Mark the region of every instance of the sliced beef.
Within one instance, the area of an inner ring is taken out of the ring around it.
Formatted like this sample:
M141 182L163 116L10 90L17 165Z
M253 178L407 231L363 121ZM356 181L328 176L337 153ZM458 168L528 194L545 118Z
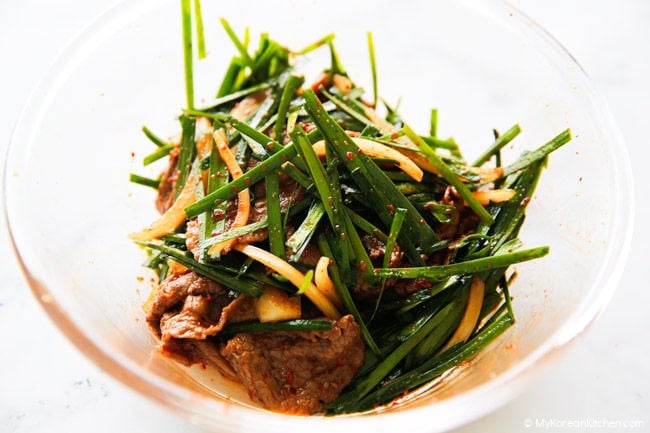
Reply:
M158 194L155 203L156 209L161 213L163 213L172 206L175 199L174 194L178 174L177 169L179 151L177 146L176 148L172 149L169 155L169 161L166 170L161 174L161 178L158 190Z
M250 397L272 410L295 414L315 414L323 411L323 404L334 400L340 392L351 380L363 361L364 348L359 327L352 316L348 315L334 322L332 331L304 332L242 333L230 339L221 350L221 354L230 364L248 390Z
M236 382L240 382L239 378L230 365L223 357L214 343L208 340L178 339L174 339L159 348L161 354L174 360L186 366L197 364L205 366L210 365L217 369L224 377Z
M147 322L152 330L160 337L162 344L162 350L179 355L178 340L203 340L210 336L217 335L226 324L255 318L252 298L231 291L212 281L193 272L173 275L162 282L154 297L147 314ZM186 357L188 364L198 362L192 347Z
M155 292L154 297L148 310L146 320L153 331L160 336L160 322L163 315L171 310L179 309L188 295L209 294L217 295L226 292L224 288L216 282L200 276L193 272L189 272L181 274L173 274L161 283L159 288Z

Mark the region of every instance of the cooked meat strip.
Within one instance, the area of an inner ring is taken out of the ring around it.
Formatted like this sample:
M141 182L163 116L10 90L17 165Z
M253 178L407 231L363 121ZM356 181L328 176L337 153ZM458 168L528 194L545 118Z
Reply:
M188 367L192 365L199 364L205 367L209 365L217 369L221 375L236 382L240 382L239 378L232 368L219 352L217 347L213 342L206 340L178 339L169 340L169 344L159 347L159 351L162 355L172 359Z
M193 272L189 272L170 276L161 284L154 297L146 318L150 327L161 339L163 347L173 343L172 340L185 339L201 340L219 333L226 324L238 321L255 319L253 299L226 289L214 282Z
M178 147L176 147L170 151L168 165L165 171L161 174L161 178L158 190L158 194L155 203L156 208L161 214L171 207L175 199L174 192L178 173L177 168L179 152Z
M206 278L200 276L193 272L188 272L183 274L174 274L170 276L162 282L156 292L146 317L147 322L152 330L160 337L160 322L163 315L170 310L175 309L182 305L188 295L209 294L219 294L225 291L222 286L215 282Z
M237 334L227 342L221 350L221 354L229 363L247 388L251 398L262 403L267 408L287 413L305 415L323 412L323 404L334 400L343 388L347 386L363 361L364 349L359 327L351 315L347 315L333 323L332 331L306 332L281 332L245 333Z

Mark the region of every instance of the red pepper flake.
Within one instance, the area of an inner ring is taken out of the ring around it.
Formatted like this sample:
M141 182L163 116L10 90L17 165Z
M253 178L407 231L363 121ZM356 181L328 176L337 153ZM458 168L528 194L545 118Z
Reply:
M286 375L286 382L292 387L296 386L295 385L295 376L292 370L287 370Z
M376 268L372 271L376 274L379 274L381 272L379 268Z
M213 221L219 221L223 220L226 216L226 211L222 209L218 208L217 208L213 210L212 217Z
M359 262L359 268L361 272L365 272L367 270L367 266L365 262Z
M360 147L357 151L358 156L359 155L363 155L364 153L362 149Z
M426 223L424 219L422 217L419 221L420 226L421 225L425 225Z
M528 205L528 204L530 201L530 197L525 197L521 200L520 205L520 206L524 206Z
M347 153L346 151L346 158L350 161L352 161L354 156L353 152L348 151Z
M395 133L392 133L390 137L392 138L390 139L395 139L399 138L399 133L397 132L393 132Z
M301 124L303 129L306 131L304 132L309 132L315 129L315 125L313 123L309 122L305 122Z
M395 210L395 206L393 204L389 204L388 206L387 204L387 208L392 214Z

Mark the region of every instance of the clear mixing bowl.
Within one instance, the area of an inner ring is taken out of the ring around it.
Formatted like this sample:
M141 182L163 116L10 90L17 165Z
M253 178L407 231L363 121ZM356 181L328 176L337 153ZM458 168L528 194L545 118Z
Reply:
M271 413L254 406L242 391L199 369L184 369L155 353L156 342L143 321L142 303L149 291L151 276L142 269L143 253L126 236L154 220L153 191L128 182L129 172L140 172L141 158L152 149L140 130L143 124L162 134L174 135L184 95L179 2L141 1L123 2L89 26L52 67L34 93L17 124L7 158L4 191L8 224L19 262L34 293L53 320L82 352L114 377L147 396L218 432L394 432L408 425L412 433L441 431L466 423L499 407L518 393L551 357L584 330L605 306L617 284L630 241L632 208L630 171L624 146L609 112L574 59L540 27L507 4L496 1L363 0L359 1L284 0L236 2L203 2L209 57L196 65L196 100L211 99L234 49L216 19L225 16L237 31L264 32L296 49L333 31L342 61L355 81L370 89L370 71L366 47L366 31L373 31L381 95L393 103L401 97L401 111L416 129L426 131L429 109L439 107L439 135L453 135L471 161L491 141L492 127L503 131L518 122L523 132L506 151L506 159L539 146L569 126L574 134L573 142L554 153L529 210L521 236L527 246L550 245L550 256L518 266L519 277L511 290L518 322L493 345L416 399L387 411L337 417L298 417Z

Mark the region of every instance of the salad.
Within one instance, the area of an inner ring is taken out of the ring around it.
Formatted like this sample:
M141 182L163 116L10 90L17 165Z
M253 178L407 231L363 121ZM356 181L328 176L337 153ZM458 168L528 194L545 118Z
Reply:
M148 252L147 264L159 277L144 307L148 326L160 340L159 351L185 365L211 365L225 378L244 385L251 399L269 410L300 415L362 412L391 404L472 358L515 323L509 288L516 276L513 265L547 255L549 247L524 248L518 236L528 206L549 154L571 140L569 129L508 165L501 165L501 150L521 132L518 124L496 137L481 156L468 162L457 142L437 135L437 109L431 109L429 131L417 133L401 115L398 107L383 100L378 93L373 34L367 33L373 92L367 92L352 79L336 51L332 34L299 50L291 50L264 33L252 50L248 31L241 39L225 19L220 20L236 51L216 90L216 99L200 107L194 102L193 61L205 55L199 3L182 0L187 103L179 117L180 137L167 140L142 127L156 149L143 159L145 166L164 158L167 166L156 180L132 173L131 181L154 188L160 217L130 237ZM316 77L305 77L296 67L300 59L317 50L325 50L330 60Z

